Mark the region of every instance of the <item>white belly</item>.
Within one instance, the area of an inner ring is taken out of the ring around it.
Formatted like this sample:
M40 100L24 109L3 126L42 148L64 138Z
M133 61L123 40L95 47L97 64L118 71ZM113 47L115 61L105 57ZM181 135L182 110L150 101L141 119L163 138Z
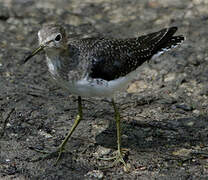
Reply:
M77 95L87 97L110 97L114 95L117 91L120 91L126 88L130 81L131 82L133 80L136 74L136 71L129 73L127 76L123 77L121 77L115 80L107 81L100 79L89 79L85 78L76 82L72 83L68 82L62 82L62 86L64 85L65 88L70 92Z

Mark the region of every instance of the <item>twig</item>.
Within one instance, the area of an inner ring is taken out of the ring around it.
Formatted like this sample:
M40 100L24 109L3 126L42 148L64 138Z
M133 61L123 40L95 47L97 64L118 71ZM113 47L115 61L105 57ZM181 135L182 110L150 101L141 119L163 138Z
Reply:
M11 109L8 111L7 110L7 114L4 121L3 120L3 125L2 132L0 132L0 138L2 138L4 136L6 125L11 115L15 109L13 108ZM3 119L3 118L2 117L2 119Z

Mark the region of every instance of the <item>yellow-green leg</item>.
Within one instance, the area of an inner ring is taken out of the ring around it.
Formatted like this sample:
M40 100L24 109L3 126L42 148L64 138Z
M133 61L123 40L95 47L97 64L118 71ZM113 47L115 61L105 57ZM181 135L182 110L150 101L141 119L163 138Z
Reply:
M38 158L38 159L33 160L33 161L37 161L41 160L46 159L54 155L57 155L58 152L58 158L56 160L55 165L57 164L60 159L62 154L64 150L64 148L68 140L71 136L78 125L82 119L82 107L81 98L82 97L78 96L78 113L74 123L67 135L63 141L57 149L53 152L48 152L36 150L36 151L47 154L46 156Z
M115 156L108 158L100 158L98 159L107 160L114 160L114 161L110 166L104 167L102 168L108 168L112 167L120 162L125 166L126 170L130 169L129 168L125 162L123 158L123 155L124 157L126 151L128 150L124 149L121 149L121 133L120 118L120 114L117 107L116 106L115 101L114 103L114 99L112 99L112 104L114 109L115 115L116 124L117 132L117 151L115 152L116 154Z
M76 128L80 122L82 118L82 109L81 98L82 97L78 96L78 114L76 118L74 123L69 132L61 144L58 148L58 150L57 148L59 154L57 159L55 163L55 165L57 164L60 159L61 155L64 150L64 148L68 140L71 136Z

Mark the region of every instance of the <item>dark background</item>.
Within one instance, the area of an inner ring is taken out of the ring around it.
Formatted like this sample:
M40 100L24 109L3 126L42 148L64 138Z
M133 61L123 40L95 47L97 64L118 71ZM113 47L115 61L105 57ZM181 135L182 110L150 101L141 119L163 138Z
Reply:
M207 114L208 108L208 40L208 0L162 0L158 1L150 0L86 0L64 0L60 1L52 0L0 0L0 179L124 179L208 179L208 118ZM42 155L30 149L32 147L49 150L55 149L61 142L74 120L77 110L77 103L76 98L56 86L50 79L44 59L44 52L38 55L25 65L19 65L26 55L38 45L37 32L45 22L55 22L65 24L71 38L90 37L101 34L108 37L119 38L134 37L159 30L164 27L175 26L179 27L177 34L182 34L186 36L186 41L179 47L169 52L157 59L143 65L138 76L125 92L118 94L116 100L120 109L123 123L122 141L123 147L128 148L130 152L126 160L132 166L129 173L125 173L121 165L104 171L96 170L98 166L108 164L97 159L98 156L107 155L116 149L116 130L114 122L113 109L106 99L84 99L84 118L68 143L64 156L57 166L53 166L55 158L31 163L32 159Z

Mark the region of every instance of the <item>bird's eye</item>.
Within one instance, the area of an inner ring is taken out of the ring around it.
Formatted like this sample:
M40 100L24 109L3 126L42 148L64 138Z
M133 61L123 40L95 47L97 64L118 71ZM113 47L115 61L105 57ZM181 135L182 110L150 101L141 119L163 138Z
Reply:
M55 41L59 42L62 38L61 34L59 34L55 37Z

